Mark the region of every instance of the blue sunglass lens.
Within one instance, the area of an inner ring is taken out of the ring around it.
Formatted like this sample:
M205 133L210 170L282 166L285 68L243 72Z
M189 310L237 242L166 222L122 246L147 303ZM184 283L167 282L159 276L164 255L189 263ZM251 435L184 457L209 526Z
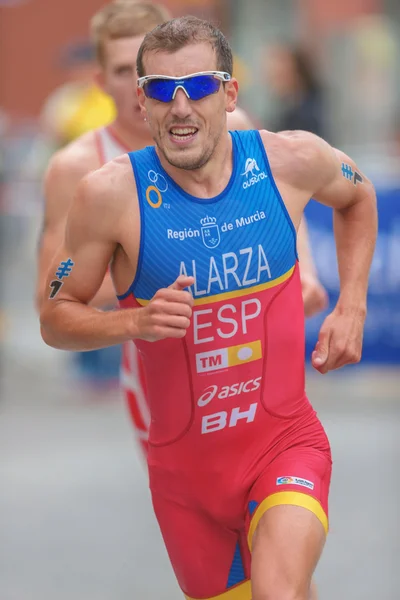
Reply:
M201 75L182 80L158 79L149 80L145 85L144 90L147 97L163 102L170 102L173 98L176 87L181 86L186 90L188 95L191 100L199 100L207 96L215 93L219 90L221 82L220 80L211 75Z
M213 76L211 75L200 75L192 78L189 78L186 82L186 88L191 99L194 100L199 100L207 96L215 93L219 90L221 81Z
M144 90L147 97L163 102L171 102L175 88L175 83L173 80L163 79L153 79L145 83Z

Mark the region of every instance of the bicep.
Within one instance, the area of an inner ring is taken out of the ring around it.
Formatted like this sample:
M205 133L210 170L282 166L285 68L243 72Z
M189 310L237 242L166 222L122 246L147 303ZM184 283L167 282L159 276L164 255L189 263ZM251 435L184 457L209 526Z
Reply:
M37 303L40 307L44 287L46 282L48 271L53 259L56 254L58 249L62 243L65 231L65 221L55 224L48 224L44 223L44 227L40 237L38 249L38 259L37 274L36 293Z
M52 199L48 201L46 197L46 202L45 213L43 217L41 230L39 234L38 245L39 271L43 268L47 270L51 260L59 247L63 241L68 213L62 209L57 211L49 209L49 204L56 202Z
M86 239L82 239L78 242L68 243L67 238L64 244L57 253L50 268L47 278L47 293L46 297L50 300L56 299L60 301L66 300L75 301L86 304L90 303L101 286L115 247L109 242L103 242ZM69 237L73 236L72 230Z
M62 159L57 154L52 160L46 173L44 179L43 187L45 203L43 221L38 244L39 255L43 255L43 262L48 259L47 265L44 265L47 271L51 259L63 241L65 232L65 228L69 210L73 200L74 194L82 176L80 171L76 172L63 163Z
M70 301L76 301L87 304L92 300L101 285L117 243L112 239L102 221L101 212L89 208L77 198L69 213L63 242L52 261L47 277L45 300Z
M330 178L312 195L318 202L339 210L344 209L356 203L362 195L361 190L367 192L372 185L368 178L361 171L357 166L354 160L341 151L333 148L329 166L330 172Z
M64 185L63 181L54 170L51 166L45 177L44 188L45 205L43 219L38 241L37 252L38 265L37 266L37 275L36 294L38 306L40 305L47 274L51 263L58 249L63 242L68 211L72 198L72 192L69 185Z

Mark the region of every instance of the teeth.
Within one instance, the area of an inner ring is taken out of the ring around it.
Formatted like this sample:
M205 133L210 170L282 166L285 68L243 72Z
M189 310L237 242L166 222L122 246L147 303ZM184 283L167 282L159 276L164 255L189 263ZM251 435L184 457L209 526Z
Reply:
M177 135L187 135L196 133L196 128L172 128L171 131L172 134Z

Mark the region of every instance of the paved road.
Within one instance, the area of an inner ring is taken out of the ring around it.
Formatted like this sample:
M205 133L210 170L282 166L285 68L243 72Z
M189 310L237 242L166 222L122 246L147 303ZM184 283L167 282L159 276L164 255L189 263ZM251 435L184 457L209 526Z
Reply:
M45 369L33 360L21 368L15 358L4 356L3 360L0 434L0 599L5 600L171 600L180 597L152 514L144 469L136 451L125 408L117 390L99 391L79 387L63 375L62 360ZM400 377L393 372L370 373L351 371L344 378L337 375L310 380L309 392L331 439L335 463L331 500L331 533L317 574L322 600L394 600L400 596L400 547L397 527L399 487L398 483L400 404L398 397Z

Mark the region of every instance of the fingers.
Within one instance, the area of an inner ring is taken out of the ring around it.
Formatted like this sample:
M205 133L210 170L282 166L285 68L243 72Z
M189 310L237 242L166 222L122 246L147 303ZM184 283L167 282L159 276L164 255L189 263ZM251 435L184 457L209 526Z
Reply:
M174 283L170 285L168 289L177 290L179 291L189 287L194 284L194 277L190 276L180 275L175 281Z
M152 335L147 338L147 340L152 342L157 341L164 340L168 338L180 339L184 338L187 332L187 328L182 328L166 326L161 326L159 327L153 328Z
M317 343L311 358L313 367L322 374L338 369L348 364L358 363L361 358L363 330L360 324L351 319L344 319L332 313L326 319L322 325Z
M184 304L178 304L175 310L170 306L168 302L159 302L155 301L150 303L145 307L136 310L136 315L140 316L138 328L139 333L138 338L148 341L153 342L168 338L183 338L186 334L191 322L190 318L191 312L191 308Z
M341 340L332 339L329 354L329 358L327 362L324 366L328 371L332 370L336 370L346 365L358 363L361 358L361 343L358 347L358 344ZM356 349L360 346L360 350Z
M164 312L157 312L150 316L150 321L148 324L148 337L149 341L155 341L167 338L182 338L185 336L190 324L190 320L187 316L173 315L169 314L163 311Z
M166 327L172 329L180 329L185 331L189 328L190 324L190 319L184 316L172 315L159 314L155 315L153 323L155 327L159 326L160 327Z
M177 301L172 301L164 298L160 296L155 298L149 305L149 311L153 314L160 314L181 316L190 319L192 315L192 311L191 304Z
M318 341L316 345L315 349L312 354L312 364L314 368L323 374L327 372L328 368L329 346L331 334L331 329L325 330L324 331L323 326L320 332Z
M142 312L141 327L141 331L142 339L149 341L156 341L167 338L183 338L186 334L187 330L190 326L194 301L192 294L185 289L194 284L194 278L182 275L177 278L171 286L158 290L152 299Z
M156 302L163 301L166 303L183 304L192 307L194 303L193 295L189 292L184 290L177 290L170 287L164 289L158 290L153 299L153 303Z

